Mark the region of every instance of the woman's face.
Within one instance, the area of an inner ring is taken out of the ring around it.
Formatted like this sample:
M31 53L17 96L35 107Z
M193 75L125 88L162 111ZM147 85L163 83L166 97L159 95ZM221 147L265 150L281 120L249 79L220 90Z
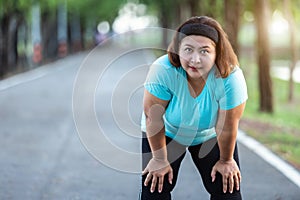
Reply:
M179 46L179 55L181 64L183 68L186 72L189 77L189 78L194 79L202 78L206 79L208 73L214 65L216 57L216 52L215 43L210 39L206 37L198 35L189 35L191 36L187 36L181 40L181 42Z

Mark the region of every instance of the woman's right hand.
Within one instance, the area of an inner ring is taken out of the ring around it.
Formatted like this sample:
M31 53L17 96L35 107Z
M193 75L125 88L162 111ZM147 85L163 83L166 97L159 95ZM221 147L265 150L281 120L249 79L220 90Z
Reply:
M168 175L168 180L171 185L172 183L173 175L173 171L168 160L164 160L155 158L152 158L144 170L142 174L144 175L147 174L147 176L145 180L144 185L147 186L151 180L151 186L150 190L152 193L156 190L155 189L158 182L158 192L161 193L163 189L164 178L167 173Z

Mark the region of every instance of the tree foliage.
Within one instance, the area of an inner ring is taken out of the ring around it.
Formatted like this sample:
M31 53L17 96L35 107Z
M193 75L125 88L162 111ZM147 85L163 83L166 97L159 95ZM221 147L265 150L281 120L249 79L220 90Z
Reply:
M19 37L18 36L20 30L25 28L28 32L30 30L31 22L31 13L32 5L38 4L41 10L42 26L42 36L44 48L44 53L46 57L50 56L49 52L50 52L49 48L53 48L53 44L55 44L56 31L54 30L57 26L57 18L58 6L62 4L67 4L68 14L68 24L72 24L75 19L74 16L78 16L80 25L83 33L85 30L95 28L97 23L104 20L112 23L114 19L118 14L119 8L127 1L123 0L106 1L92 0L87 0L83 1L79 0L14 0L10 1L4 0L0 0L0 22L1 26L0 33L0 77L3 77L7 72L14 71L17 65L20 56L18 50ZM30 38L30 33L26 33L29 38L21 39L28 41ZM55 51L51 50L52 54ZM54 34L48 34L52 32ZM84 41L83 37L81 41Z

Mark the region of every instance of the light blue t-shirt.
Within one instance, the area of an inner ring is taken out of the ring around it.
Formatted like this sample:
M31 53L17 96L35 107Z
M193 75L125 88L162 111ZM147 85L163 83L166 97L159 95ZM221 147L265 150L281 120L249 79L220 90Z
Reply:
M201 93L195 98L191 96L188 86L187 75L185 71L182 67L175 67L169 62L168 55L164 55L156 60L151 66L144 84L145 89L150 93L160 99L169 101L166 111L164 115L165 134L179 143L188 146L196 145L204 142L216 136L215 128L218 112L219 109L224 110L232 109L246 101L248 97L246 83L242 71L239 67L235 68L227 78L216 77L216 71L217 69L215 65L210 71L207 78L206 83ZM143 112L141 123L142 131L146 132L146 127L145 116Z

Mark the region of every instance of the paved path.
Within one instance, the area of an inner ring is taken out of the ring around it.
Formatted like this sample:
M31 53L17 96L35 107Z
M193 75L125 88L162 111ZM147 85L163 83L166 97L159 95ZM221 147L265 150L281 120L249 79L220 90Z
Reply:
M87 91L94 90L95 115L98 119L98 123L105 135L105 139L127 152L139 152L140 141L137 136L138 132L137 126L141 110L141 103L142 93L140 82L145 78L146 70L145 64L149 64L153 59L146 50L133 51L119 57L120 53L125 53L109 45L94 52L86 61L87 70L78 87L83 84L83 89L81 99L72 99L73 87L80 66L88 54L82 53L74 55L27 73L22 74L0 82L0 103L1 107L0 116L0 200L5 199L35 200L46 199L121 200L137 200L139 188L139 173L129 173L129 170L136 171L135 160L127 162L127 172L118 170L118 167L125 163L113 150L103 148L104 141L87 141L85 137L87 133L81 131L78 136L73 118L72 103L85 102ZM245 200L298 200L300 196L300 189L275 169L243 145L239 144L243 179L242 191ZM178 184L173 194L175 200L190 199L188 200L209 199L188 154L187 154L182 167ZM129 108L126 113L131 117L131 121L120 112L112 114L112 107L119 109ZM120 160L120 162L111 163L105 165L97 160L103 152L108 163L114 160ZM98 77L94 87L88 88L88 84L94 77ZM103 64L113 58L116 58L105 71ZM94 121L87 112L86 121ZM123 130L127 129L133 131L131 136ZM132 92L129 98L127 92L128 87Z

